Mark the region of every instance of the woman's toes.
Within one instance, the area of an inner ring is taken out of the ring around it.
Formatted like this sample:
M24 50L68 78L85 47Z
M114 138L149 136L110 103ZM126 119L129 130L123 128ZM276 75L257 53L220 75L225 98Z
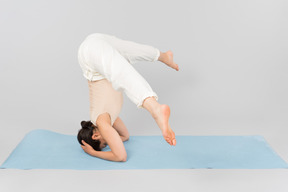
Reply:
M172 142L172 145L175 146L176 144L176 140L175 138Z

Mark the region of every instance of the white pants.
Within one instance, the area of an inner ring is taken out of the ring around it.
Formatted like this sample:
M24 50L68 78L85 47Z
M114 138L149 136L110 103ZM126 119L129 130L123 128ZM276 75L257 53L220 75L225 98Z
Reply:
M158 96L152 89L148 83L134 68L131 64L141 61L156 61L160 55L160 51L158 49L148 45L139 44L134 42L120 39L114 36L100 33L95 33L88 36L81 44L78 51L78 59L85 78L91 81L95 81L106 78L111 83L113 88L118 91L124 91L130 100L137 105L138 108L142 108L143 101L148 97L153 97L158 101Z

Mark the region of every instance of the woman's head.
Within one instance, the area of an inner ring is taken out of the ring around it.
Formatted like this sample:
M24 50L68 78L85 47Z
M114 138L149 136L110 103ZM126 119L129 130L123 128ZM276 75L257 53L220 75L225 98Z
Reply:
M83 140L92 147L93 147L94 150L99 151L100 151L107 145L104 139L102 138L97 126L93 125L94 124L90 121L81 121L81 127L82 127L79 131L77 136L78 142L82 145L83 145L82 140Z

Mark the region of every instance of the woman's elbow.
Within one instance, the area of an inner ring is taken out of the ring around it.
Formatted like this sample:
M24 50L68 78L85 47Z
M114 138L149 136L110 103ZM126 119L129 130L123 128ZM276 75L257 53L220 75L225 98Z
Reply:
M120 161L122 162L126 162L127 158L127 154L125 150L125 153L121 156Z
M129 133L124 136L126 142L127 141L128 141L130 136Z
M127 160L127 154L119 156L116 158L116 161L122 162L126 162Z
M128 141L129 140L129 136L120 136L123 142Z
M115 154L114 152L114 158L115 156L114 160L120 162L126 162L127 158L127 154L125 150L121 153Z
M122 162L126 162L127 161L127 157L128 156L124 157L119 161Z

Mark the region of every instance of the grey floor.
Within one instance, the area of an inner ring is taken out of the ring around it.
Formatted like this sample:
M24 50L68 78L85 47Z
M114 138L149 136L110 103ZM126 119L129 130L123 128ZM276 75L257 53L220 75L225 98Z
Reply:
M239 169L235 170L209 169L196 169L192 170L188 169L180 170L124 170L92 171L58 170L3 170L0 170L0 191L39 191L100 191L178 191L232 191L236 192L245 191L257 191L266 192L271 191L284 192L288 192L288 169L247 170ZM283 116L278 115L274 117L244 118L231 119L217 118L204 118L199 117L190 124L188 128L174 129L178 135L263 135L268 142L279 155L288 163L288 145L287 134L288 120ZM4 162L10 153L24 136L27 130L22 132L10 130L1 129L1 142L0 163ZM129 132L133 135L149 134L154 135L160 134L155 130L154 132L148 129L146 131L133 129ZM15 137L6 136L10 134Z

